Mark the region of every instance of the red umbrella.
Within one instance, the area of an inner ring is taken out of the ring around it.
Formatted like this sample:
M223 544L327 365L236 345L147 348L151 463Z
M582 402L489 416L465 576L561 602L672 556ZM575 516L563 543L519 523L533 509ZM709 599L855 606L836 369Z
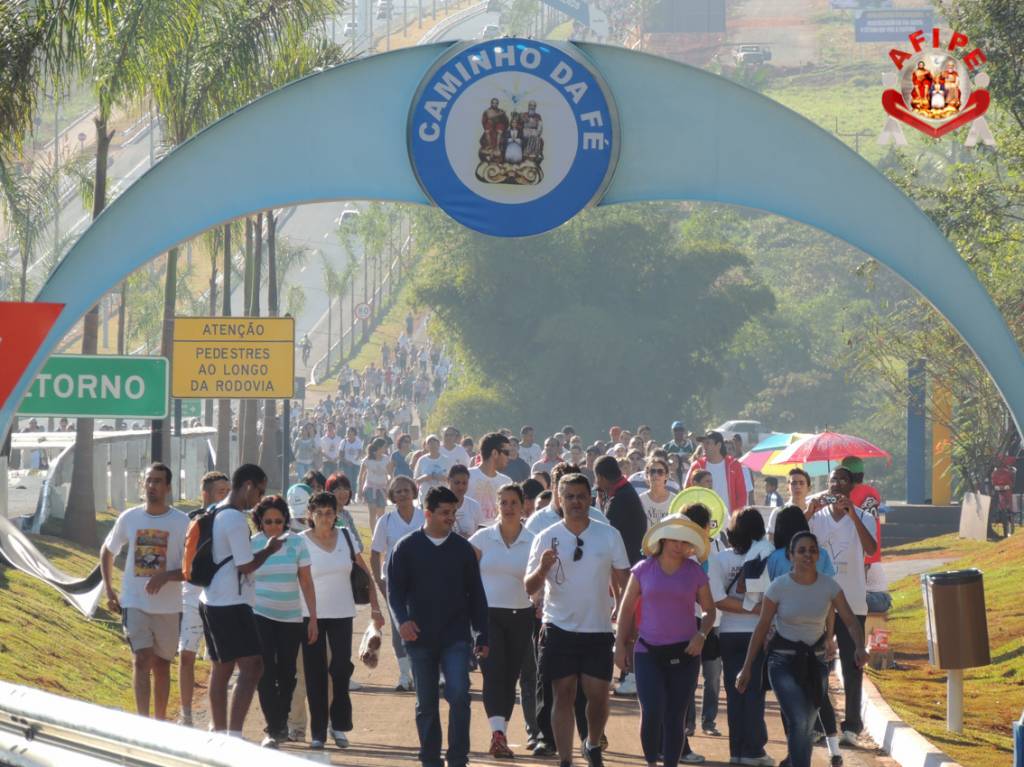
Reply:
M780 464L803 463L814 461L838 462L847 457L870 458L885 458L891 462L891 455L886 451L861 438L832 432L825 432L809 436L791 445L767 462L771 464Z

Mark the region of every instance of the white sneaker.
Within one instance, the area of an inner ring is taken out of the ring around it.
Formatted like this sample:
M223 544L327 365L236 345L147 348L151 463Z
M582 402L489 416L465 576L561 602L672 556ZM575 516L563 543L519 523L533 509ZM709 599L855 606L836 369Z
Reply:
M844 745L856 747L860 747L859 734L849 730L843 730L839 738L840 745Z
M703 764L707 759L702 755L692 751L680 758L681 763L688 764Z
M767 755L759 757L744 757L740 758L739 763L751 767L775 767L775 763L774 759Z
M614 692L615 695L626 696L633 696L637 694L635 675L632 673L628 673L625 677L618 685Z
M411 660L407 657L397 659L400 672L400 676L396 690L411 691L413 688L413 682Z
M347 688L351 691L356 691L362 689L362 684L351 677Z
M278 742L273 736L267 735L262 739L261 743L261 747L271 749L278 749Z
M332 736L334 739L335 743L338 748L346 748L350 745L346 735L344 732L336 730L332 730Z

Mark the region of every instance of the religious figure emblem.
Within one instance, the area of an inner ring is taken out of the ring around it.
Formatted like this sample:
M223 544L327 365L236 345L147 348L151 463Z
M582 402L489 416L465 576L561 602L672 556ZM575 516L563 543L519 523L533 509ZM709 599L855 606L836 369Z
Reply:
M529 101L526 113L514 111L508 113L502 109L498 98L491 98L489 107L482 113L481 122L483 131L480 137L478 154L479 160L475 175L481 182L492 184L537 185L544 179L542 164L544 159L543 120L537 109L536 101Z
M889 56L897 71L883 75L882 105L889 117L879 139L879 144L907 145L899 123L908 125L934 138L938 138L958 128L971 124L965 145L973 146L980 142L987 145L996 144L984 117L989 105L988 74L979 70L987 60L979 47L961 55L960 50L967 51L969 40L965 34L953 31L947 41L939 28L933 28L928 35L925 30L917 30L907 37L913 51L890 49Z

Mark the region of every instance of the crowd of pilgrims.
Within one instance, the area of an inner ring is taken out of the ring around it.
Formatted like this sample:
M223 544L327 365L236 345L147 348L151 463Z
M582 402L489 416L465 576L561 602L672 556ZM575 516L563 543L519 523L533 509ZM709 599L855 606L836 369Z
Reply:
M163 571L150 575L140 565L140 550L153 546L154 518L174 511L160 495L160 464L146 473L147 505L122 514L104 545L102 562L111 605L121 611L136 663L136 698L141 714L149 711L148 671L152 671L155 715L166 713L166 666L181 651L181 724L191 724L193 668L201 637L214 664L209 689L212 729L239 735L254 691L259 694L268 749L289 741L344 748L359 716L352 705L354 658L374 667L386 632L399 666L395 690L413 692L422 765L460 767L469 760L470 670L480 669L492 758L513 758L508 736L518 698L528 751L572 765L575 730L587 765L603 765L610 695L637 696L642 757L648 766L702 763L691 737L727 738L732 764L775 765L766 752L765 696L771 689L782 711L791 767L808 767L816 742L827 748L832 767L843 764L840 744L856 745L859 735L865 616L888 608L878 546L877 492L863 481L863 464L853 457L832 471L822 492L799 467L790 471L785 502L771 482L758 506L749 472L735 459L738 446L715 431L693 436L677 421L670 442L658 445L644 426L635 435L614 426L607 441L585 444L570 426L538 443L532 427L488 433L476 444L451 425L414 448L407 432L370 439L359 458L343 451L308 468L284 496L265 496L267 476L254 464L203 478L203 505L214 510L212 556L221 566L209 587L184 584L173 644L152 603L174 587L175 540L185 529L175 516ZM109 577L110 561L126 543L138 585L126 573L119 602ZM835 658L843 668L845 717L841 720L829 694L828 677ZM356 499L367 503L371 533L368 553L349 510ZM359 603L370 605L370 620L360 640L352 626ZM442 758L441 695L449 702L448 743Z

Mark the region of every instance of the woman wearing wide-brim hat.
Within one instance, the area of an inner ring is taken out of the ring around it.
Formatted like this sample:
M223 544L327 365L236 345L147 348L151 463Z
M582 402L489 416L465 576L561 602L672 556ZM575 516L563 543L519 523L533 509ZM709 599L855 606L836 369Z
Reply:
M714 623L716 611L706 576L694 556L702 561L708 557L710 545L706 531L687 517L669 517L650 527L643 540L643 550L647 558L633 566L619 615L614 660L623 671L635 670L637 693L641 708L641 741L646 764L658 765L661 753L665 767L678 766L684 740L686 711L696 686L703 642ZM699 603L705 613L698 626L695 609ZM638 603L642 598L643 606L637 626L636 616Z

